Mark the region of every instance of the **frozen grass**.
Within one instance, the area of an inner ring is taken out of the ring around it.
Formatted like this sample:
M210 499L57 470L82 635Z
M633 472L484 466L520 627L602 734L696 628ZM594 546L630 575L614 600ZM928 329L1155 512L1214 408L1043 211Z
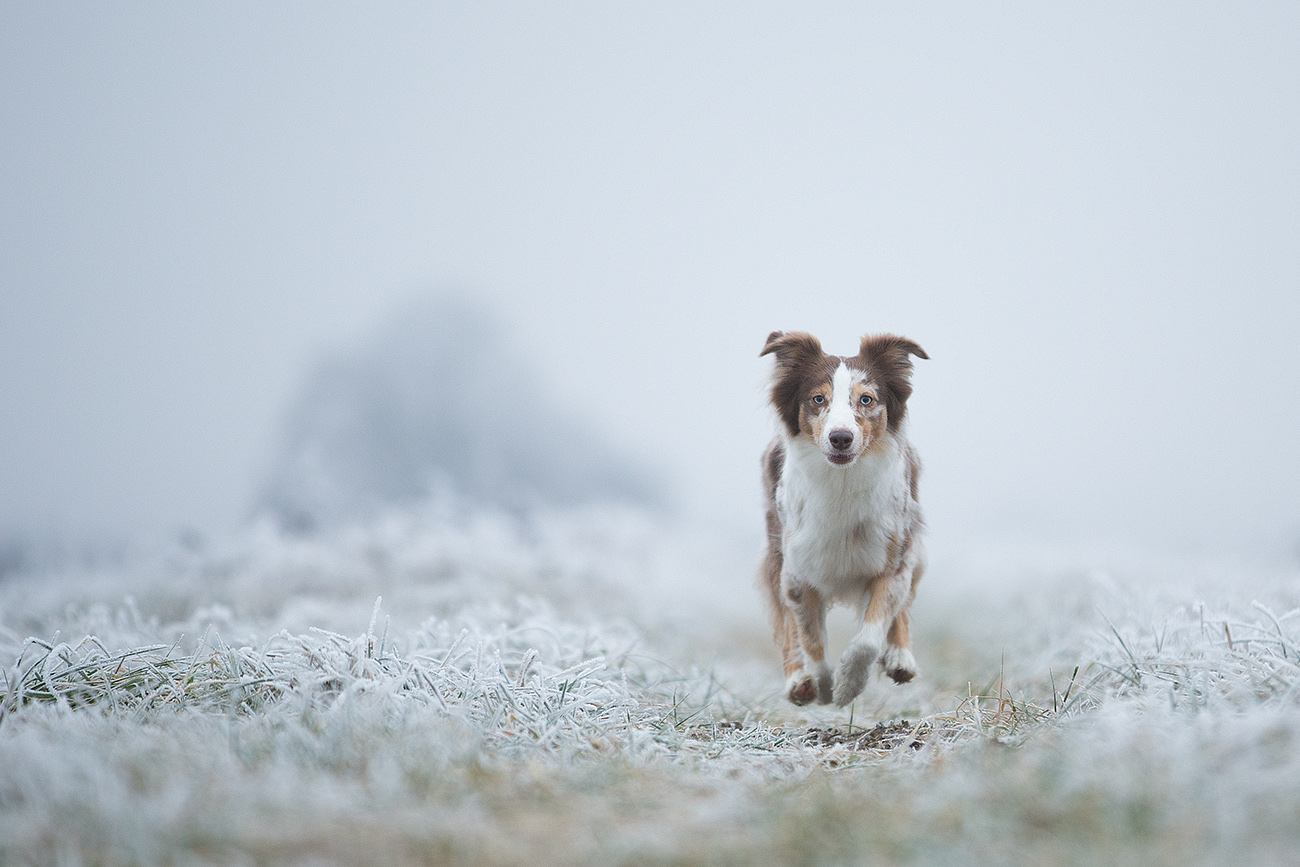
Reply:
M874 682L849 713L783 705L776 662L749 577L752 558L708 551L661 522L630 513L458 517L444 504L313 539L291 539L262 526L218 550L175 549L141 554L114 570L49 572L0 586L0 864L607 864L1090 863L1147 864L1292 863L1300 849L1300 586L1293 577L1200 594L1185 582L1040 573L967 596L945 587L941 570L928 578L916 624L922 679L903 688Z

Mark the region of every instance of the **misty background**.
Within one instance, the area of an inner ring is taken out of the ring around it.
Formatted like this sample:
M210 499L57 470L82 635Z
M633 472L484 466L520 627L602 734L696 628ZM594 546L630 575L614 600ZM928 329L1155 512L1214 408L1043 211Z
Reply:
M0 16L0 537L98 539L142 533L228 533L268 506L284 512L408 496L439 473L423 432L453 431L469 463L446 462L443 478L495 502L521 477L532 495L565 503L589 493L646 502L723 539L760 540L758 456L774 428L765 409L763 339L771 329L809 329L834 353L853 354L862 332L891 331L916 339L933 359L918 363L911 412L934 548L992 540L1290 558L1300 543L1300 347L1300 9L1290 4L851 4L805 7L783 4L268 4L83 6L4 2Z

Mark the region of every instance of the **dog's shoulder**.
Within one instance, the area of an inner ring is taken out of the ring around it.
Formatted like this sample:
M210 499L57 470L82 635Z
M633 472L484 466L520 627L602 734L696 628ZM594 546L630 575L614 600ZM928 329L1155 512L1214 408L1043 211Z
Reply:
M761 462L763 487L766 495L770 500L774 496L776 487L779 483L785 465L786 449L781 437L777 436L771 442L763 453Z
M922 463L918 452L912 443L904 438L901 444L906 467L905 472L912 502L919 502L919 481L922 469Z

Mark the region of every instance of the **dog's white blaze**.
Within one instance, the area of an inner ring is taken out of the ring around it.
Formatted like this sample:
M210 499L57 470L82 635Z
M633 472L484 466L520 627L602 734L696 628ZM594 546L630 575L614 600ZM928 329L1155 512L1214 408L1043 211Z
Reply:
M822 442L818 444L825 450L831 449L829 435L832 430L847 430L853 433L854 440L852 447L855 451L859 444L860 435L852 403L853 374L842 360L832 377L832 395L824 426L821 433Z

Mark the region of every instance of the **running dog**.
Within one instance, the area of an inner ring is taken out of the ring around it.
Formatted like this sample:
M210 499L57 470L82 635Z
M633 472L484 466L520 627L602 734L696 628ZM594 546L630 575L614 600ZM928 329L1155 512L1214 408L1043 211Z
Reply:
M919 457L907 437L906 406L911 393L912 357L929 358L916 342L889 334L863 337L856 357L827 356L816 338L806 332L775 332L770 334L760 355L776 357L769 398L779 420L779 432L762 457L768 545L759 580L770 596L776 642L782 649L787 699L798 706L815 702L847 706L862 692L875 662L898 684L912 680L917 671L909 636L909 609L925 567L922 515L918 503ZM832 604L856 605L860 626L832 673L826 661L826 610Z

